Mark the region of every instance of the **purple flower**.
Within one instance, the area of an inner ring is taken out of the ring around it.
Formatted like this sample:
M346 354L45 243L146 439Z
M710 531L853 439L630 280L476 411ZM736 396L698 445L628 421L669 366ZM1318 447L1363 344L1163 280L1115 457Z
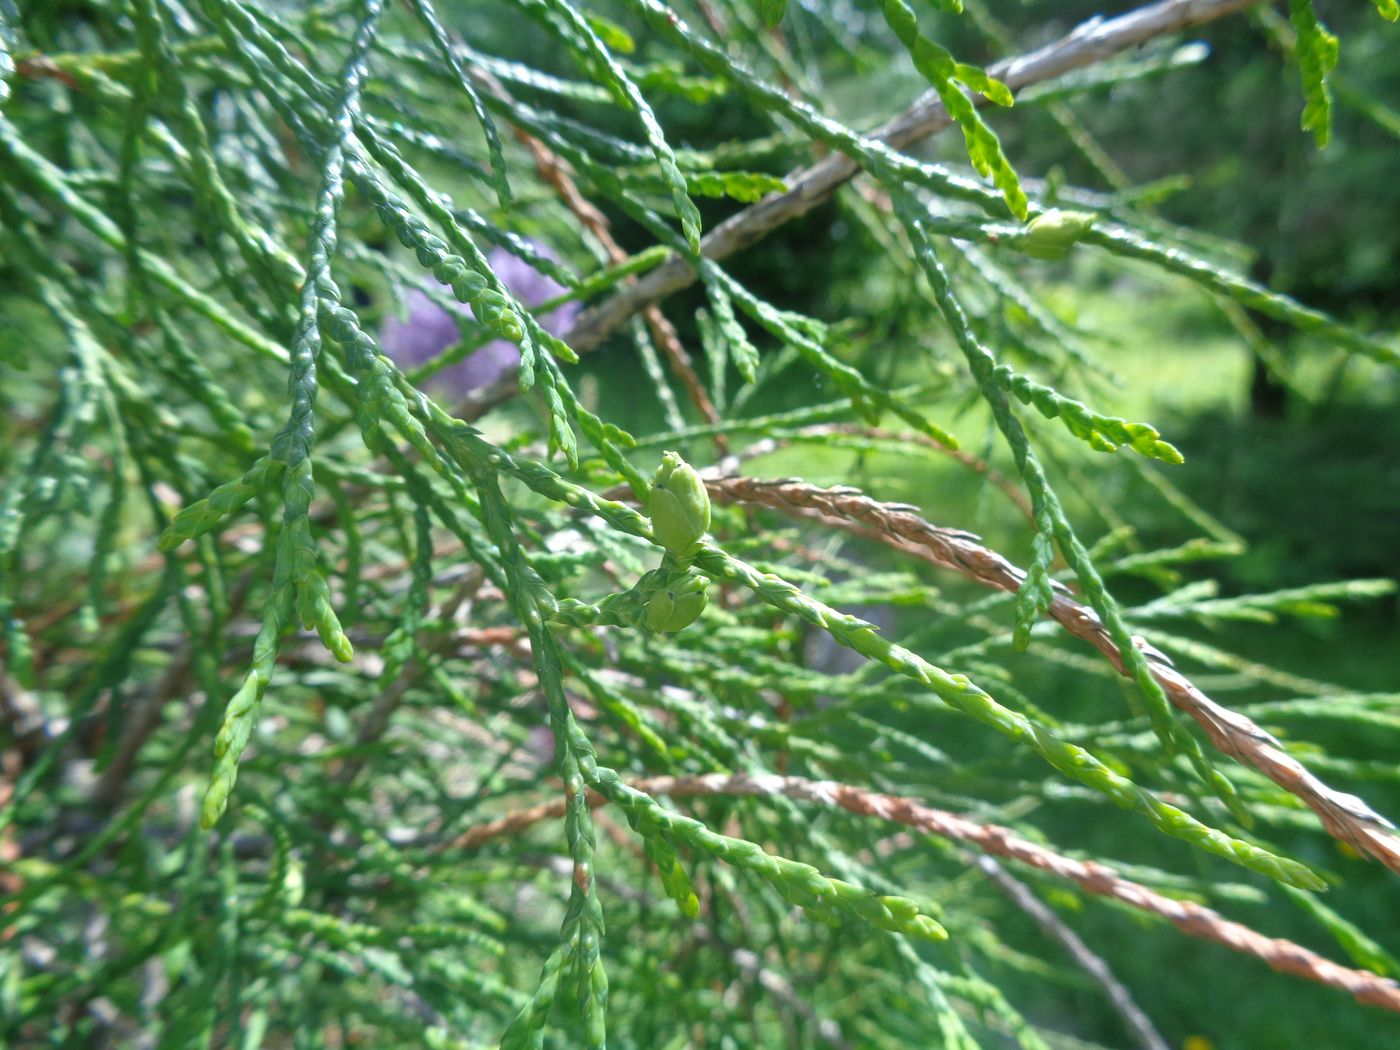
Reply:
M458 316L473 317L470 306L454 303L452 310L445 309L419 289L411 289L404 302L405 319L391 313L382 323L379 336L382 349L402 367L412 369L427 363L461 340ZM494 340L477 349L463 360L438 371L427 381L432 390L458 398L473 390L488 385L518 367L519 351L516 345L504 340ZM557 281L533 268L526 261L498 247L488 254L488 263L506 287L524 307L533 307L566 291ZM580 311L580 304L571 302L538 319L546 330L556 335L568 328ZM554 261L557 257L546 245L531 241L538 253Z

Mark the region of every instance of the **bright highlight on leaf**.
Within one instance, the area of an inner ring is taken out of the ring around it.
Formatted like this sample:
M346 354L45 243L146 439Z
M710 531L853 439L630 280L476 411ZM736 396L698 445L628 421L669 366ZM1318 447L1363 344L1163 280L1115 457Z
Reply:
M1295 56L1303 83L1305 103L1301 121L1301 129L1311 131L1318 147L1327 146L1331 135L1331 94L1328 78L1338 64L1339 40L1326 29L1318 19L1311 0L1289 0L1290 17L1296 34Z
M909 53L916 68L933 86L950 115L961 126L969 158L980 175L990 178L1002 193L1007 206L1017 218L1025 219L1028 209L1028 202L1017 175L1003 151L996 135L981 118L974 104L958 85L964 85L999 105L1011 105L1013 100L1008 88L974 67L955 61L949 51L920 34L915 10L904 0L882 0L882 10L886 21Z
M686 179L689 192L708 197L727 197L746 203L754 203L768 194L785 190L786 185L782 179L761 173L741 172L715 172L711 173L688 173Z

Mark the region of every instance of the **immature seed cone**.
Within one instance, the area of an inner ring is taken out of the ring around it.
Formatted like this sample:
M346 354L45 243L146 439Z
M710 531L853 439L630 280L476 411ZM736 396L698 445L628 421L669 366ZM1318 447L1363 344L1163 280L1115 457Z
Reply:
M1094 225L1097 216L1090 213L1053 209L1037 217L1029 223L1021 248L1026 254L1039 259L1054 260L1063 258L1074 244Z
M670 633L680 631L694 622L703 611L707 603L706 590L710 581L704 576L689 574L672 578L651 594L645 607L644 626L653 633Z
M685 555L704 535L709 527L711 518L709 497L703 482L695 470L681 459L675 452L666 451L653 481L648 507L655 539L674 555Z

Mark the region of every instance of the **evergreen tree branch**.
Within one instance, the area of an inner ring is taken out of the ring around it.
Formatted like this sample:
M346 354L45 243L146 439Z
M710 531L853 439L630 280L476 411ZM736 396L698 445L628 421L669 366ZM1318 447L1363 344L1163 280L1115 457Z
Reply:
M1024 571L984 545L972 533L932 525L906 505L882 503L853 488L824 489L793 479L766 481L745 477L707 478L706 485L715 500L762 504L790 514L797 512L828 527L837 527L890 546L992 588L1016 594L1024 579ZM1260 771L1280 787L1303 800L1313 810L1328 833L1400 874L1400 841L1393 824L1358 797L1329 787L1253 720L1214 701L1144 639L1134 635L1134 645L1171 703L1197 721L1217 750ZM1119 648L1094 611L1076 601L1058 584L1045 612L1071 634L1097 648L1121 674L1128 675Z
M1004 705L964 674L951 673L881 636L873 625L857 617L838 612L775 574L764 573L713 544L701 541L692 560L707 577L741 585L769 604L828 632L836 642L929 688L942 704L988 726L1032 750L1060 772L1104 794L1120 806L1140 813L1162 832L1283 882L1315 888L1322 882L1308 867L1210 827L1109 768L1086 750L1060 740L1041 723ZM489 463L496 469L513 476L543 496L598 515L618 529L656 541L649 522L630 508L563 479L543 464L516 457L484 441L474 428L445 418L443 435L473 460Z
M906 797L882 794L848 784L789 776L730 773L639 778L634 787L649 794L673 797L728 795L790 798L886 820L943 838L969 843L990 854L1072 882L1087 893L1104 896L1168 920L1186 935L1208 940L1262 960L1271 968L1345 992L1361 1003L1400 1013L1400 983L1368 971L1344 967L1294 942L1265 935L1192 901L1172 898L1117 874L1110 865L1074 859L998 825L981 824ZM565 804L557 800L510 813L472 828L443 849L473 850L497 838L518 836L535 823L561 816ZM592 794L590 804L603 805L612 800Z
M1092 18L1053 44L988 67L988 73L1014 91L1097 63L1154 38L1230 15L1252 5L1259 0L1164 0L1112 19ZM711 229L701 242L701 255L721 260L754 244L781 226L816 207L861 170L857 162L843 154L835 153L786 179L787 190L769 196ZM691 263L679 255L651 270L634 285L585 313L563 338L579 353L594 349L632 315L645 306L691 285L698 276ZM905 111L869 136L899 150L950 128L953 122L935 91L929 91ZM470 420L515 393L501 383L472 397ZM973 96L974 105L987 104L981 96Z

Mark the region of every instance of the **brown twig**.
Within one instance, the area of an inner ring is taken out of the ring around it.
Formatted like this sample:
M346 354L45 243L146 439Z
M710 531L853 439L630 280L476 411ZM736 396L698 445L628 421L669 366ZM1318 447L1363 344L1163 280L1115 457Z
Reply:
M907 505L880 503L854 488L825 489L796 480L763 481L742 476L705 480L713 499L730 502L758 503L864 536L988 586L1015 593L1025 572L997 553L981 545L975 534L931 525ZM1283 789L1301 798L1317 815L1328 832L1400 874L1400 842L1391 823L1356 796L1332 789L1285 751L1281 743L1252 720L1213 701L1142 638L1136 644L1171 702L1198 722L1218 750L1258 770ZM1071 634L1097 647L1119 672L1126 675L1119 650L1095 613L1059 589L1046 612Z
M1070 858L1019 836L1005 827L980 824L909 798L883 794L840 783L774 775L712 774L697 776L662 776L635 780L632 786L649 794L677 797L715 795L773 797L780 796L839 808L858 815L876 817L948 839L969 843L989 854L1014 861L1073 882L1086 892L1110 898L1168 920L1185 934L1218 943L1238 952L1255 956L1274 969L1346 992L1361 1003L1400 1013L1400 984L1372 972L1344 967L1292 941L1267 936L1191 901L1169 898L1141 884L1123 878L1107 865ZM497 820L475 826L445 848L475 849L495 838L516 835L538 822L563 817L564 801L560 799L510 813ZM607 800L590 794L590 805L603 806Z
M71 90L79 90L80 86L76 77L69 71L61 67L49 57L41 54L36 54L19 60L15 65L15 71L18 76L34 79L54 79L59 81Z
M1169 1046L1104 960L1090 949L1078 935L1066 924L1020 880L1011 875L1000 863L990 856L983 855L976 858L977 867L993 881L1056 942L1060 944L1075 961L1103 990L1110 1003L1145 1050L1170 1050Z

